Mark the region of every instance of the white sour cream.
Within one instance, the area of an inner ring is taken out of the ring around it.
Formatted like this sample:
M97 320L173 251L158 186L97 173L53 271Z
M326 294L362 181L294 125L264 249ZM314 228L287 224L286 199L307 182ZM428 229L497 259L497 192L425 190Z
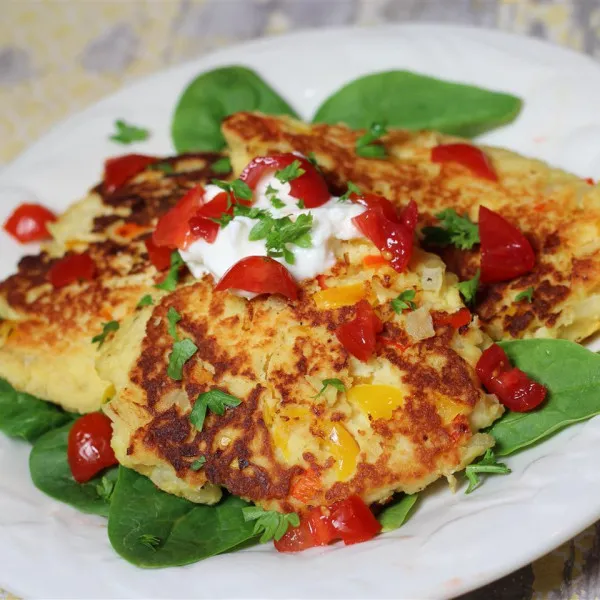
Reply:
M333 240L347 240L363 237L361 233L352 222L353 218L364 212L365 206L349 202L338 202L338 198L334 197L318 208L302 209L298 208L298 200L290 195L290 184L281 182L273 176L263 178L257 187L254 194L255 202L252 207L268 210L274 218L289 217L294 221L302 214L310 214L314 218L311 231L312 247L302 248L290 243L287 248L295 255L295 264L288 264L283 257L275 259L287 268L297 281L314 277L332 267L336 261L333 249ZM252 241L248 240L250 231L259 221L245 217L237 216L224 228L220 228L215 241L211 244L201 239L195 241L186 251L179 251L189 269L196 278L200 278L210 273L218 283L226 271L242 259L249 256L267 256L265 240ZM278 191L275 196L285 204L282 208L274 208L270 200L273 195L265 193L269 186ZM206 197L211 199L223 190L211 184L205 187ZM252 297L256 295L238 291L241 296Z

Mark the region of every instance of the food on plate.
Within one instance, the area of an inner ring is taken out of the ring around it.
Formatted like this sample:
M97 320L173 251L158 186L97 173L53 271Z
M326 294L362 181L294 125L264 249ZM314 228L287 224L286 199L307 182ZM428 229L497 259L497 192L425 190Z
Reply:
M223 67L201 75L188 86L173 114L172 137L178 152L207 151L170 158L134 153L106 160L102 183L58 218L40 206L19 206L4 227L18 241L46 240L41 255L23 258L16 273L0 286L0 430L33 443L29 466L33 482L42 491L85 512L108 517L108 536L117 553L144 567L180 566L250 544L272 540L282 553L338 542L359 543L403 525L418 500L418 492L443 476L456 488L463 470L471 493L490 475L511 473L499 459L538 442L569 425L600 413L596 392L600 357L567 340L502 338L543 337L579 340L598 329L597 261L598 193L593 184L508 152L427 131L412 133L388 127L425 128L471 136L515 119L522 103L516 97L402 71L378 73L353 81L322 103L311 126L294 119L294 110L254 72L242 67ZM121 143L144 142L150 131L117 119L111 140Z
M148 237L158 217L179 200L190 188L215 176L209 165L220 159L218 155L183 156L164 160L154 159L111 193L102 191L108 185L114 185L116 175L122 177L117 160L133 171L127 157L108 161L107 176L87 197L73 206L55 222L47 225L54 236L41 254L22 258L17 273L0 284L0 332L0 375L17 388L58 404L71 411L86 412L96 410L114 393L111 384L99 377L94 366L98 343L92 344L91 339L102 334L105 326L135 312L141 297L163 293L154 287L164 275L159 272L169 266L170 253L155 249Z
M290 118L240 112L225 119L223 129L230 148L235 173L239 173L251 157L276 152L298 151L306 155L313 154L331 185L342 191L349 180L365 191L383 195L399 206L412 199L418 203L423 243L429 249L437 251L463 282L473 279L484 265L476 224L482 225L480 206L500 215L487 230L509 235L492 243L511 247L510 238L520 232L520 248L507 260L500 254L495 265L523 261L523 269L503 275L493 271L487 280L483 276L472 305L485 331L495 339L533 337L562 338L579 341L600 329L600 247L600 189L591 182L505 150L485 147L478 148L465 141L432 132L413 133L394 129L370 142L370 146L384 148L386 157L363 157L356 146L366 132L351 130L341 125L305 124Z
M455 279L436 256L412 247L416 212L413 204L398 212L384 199L360 195L330 198L314 165L297 155L273 155L251 161L241 178L226 191L215 185L205 186L195 214L208 211L212 203L222 204L226 216L208 242L201 231L191 240L180 229L185 213L192 237L194 218L186 212L187 198L158 222L156 242L176 245L197 281L182 287L128 319L99 351L98 372L114 384L117 395L103 407L114 423L113 445L119 462L150 477L160 488L198 502L215 503L221 487L268 510L303 513L311 506L329 506L355 495L368 504L388 500L395 491L417 492L441 476L451 477L493 444L492 437L478 431L491 425L503 412L501 405L483 391L474 371L485 339L461 301ZM405 231L407 245L394 253L371 242L380 223L393 228L398 243ZM232 404L218 410L210 402L228 398ZM230 209L221 197L229 193Z

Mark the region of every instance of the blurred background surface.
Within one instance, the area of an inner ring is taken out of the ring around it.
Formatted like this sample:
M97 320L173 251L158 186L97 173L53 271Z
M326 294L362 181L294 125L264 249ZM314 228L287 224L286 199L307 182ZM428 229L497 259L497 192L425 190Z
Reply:
M369 26L397 22L438 22L489 27L534 36L587 53L600 60L600 0L0 0L0 166L10 161L54 124L133 80L218 48L267 35L276 35L307 28L349 25ZM500 581L466 596L463 600L510 600L515 599L586 600L600 597L600 523L550 554ZM0 590L0 598L10 598L10 593Z

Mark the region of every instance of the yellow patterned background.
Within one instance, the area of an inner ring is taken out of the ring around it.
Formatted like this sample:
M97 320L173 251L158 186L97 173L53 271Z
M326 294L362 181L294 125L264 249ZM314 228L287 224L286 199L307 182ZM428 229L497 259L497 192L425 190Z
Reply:
M119 1L65 0L0 0L0 168L54 124L136 78L143 76L222 46L258 37L308 27L350 24L369 25L399 21L433 21L494 27L544 38L583 51L600 59L600 0L190 0L123 0ZM469 600L536 598L582 600L599 598L600 529L597 525L537 562L483 589L468 595ZM0 590L0 600L12 597Z

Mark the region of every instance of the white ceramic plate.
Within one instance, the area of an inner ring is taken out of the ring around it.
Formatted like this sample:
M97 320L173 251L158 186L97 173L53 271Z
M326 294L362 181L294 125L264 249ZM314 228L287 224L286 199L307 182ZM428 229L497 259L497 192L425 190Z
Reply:
M452 494L440 484L429 492L406 527L367 543L346 548L340 545L293 555L278 554L268 545L214 558L185 568L150 571L135 568L119 558L109 546L104 519L83 515L42 495L31 484L27 464L29 446L0 437L0 585L23 597L122 598L246 597L251 598L308 597L349 598L357 597L438 598L455 596L509 573L561 544L600 517L600 472L597 467L597 449L600 444L600 419L568 429L552 439L507 461L514 472L510 476L491 478L474 495ZM535 41L490 31L449 27L412 25L370 29L324 30L268 39L223 51L141 81L59 125L0 174L0 223L17 204L35 197L56 209L64 209L99 179L103 159L127 150L107 140L117 117L152 127L152 140L133 146L135 152L172 153L169 135L170 116L179 94L194 76L218 65L243 64L254 68L307 118L330 93L359 75L392 68L408 68L435 76L514 93L525 99L525 109L516 123L486 136L485 141L536 156L587 177L600 177L600 114L596 103L600 93L600 69L588 58ZM24 250L0 232L0 276L8 275Z

